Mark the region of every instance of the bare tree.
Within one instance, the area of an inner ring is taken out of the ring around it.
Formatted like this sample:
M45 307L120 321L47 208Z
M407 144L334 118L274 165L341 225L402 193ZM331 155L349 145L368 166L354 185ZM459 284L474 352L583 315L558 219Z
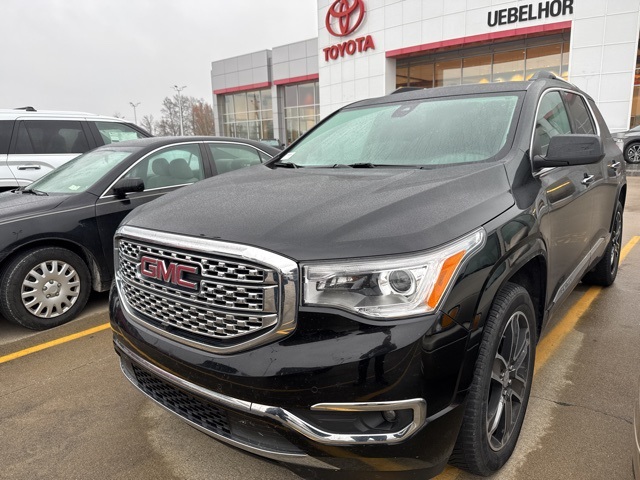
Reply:
M180 110L178 101L181 100L182 104L183 125L184 135L213 135L215 131L213 119L213 110L210 104L206 103L203 99L197 99L194 97L174 95L176 96L164 98L162 110L162 118L155 125L155 129L159 135L164 135L175 136L180 134Z
M140 123L140 125L152 135L154 134L155 122L153 115L145 115L142 119Z
M192 103L192 109L193 129L194 135L215 135L215 129L213 111L212 106L201 99Z

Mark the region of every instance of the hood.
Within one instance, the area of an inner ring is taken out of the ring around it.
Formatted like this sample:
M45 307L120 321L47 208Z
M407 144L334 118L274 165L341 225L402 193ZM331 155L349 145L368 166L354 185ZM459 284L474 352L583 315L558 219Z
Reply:
M428 170L395 168L357 169L271 168L260 166L243 169L194 184L134 210L123 223L138 227L257 246L300 260L315 260L396 254L425 250L442 244L471 231L487 222L514 204L503 164L476 164Z
M9 192L0 193L0 225L9 221L16 220L30 215L42 213L52 210L66 200L69 196L52 196L25 194L19 191Z

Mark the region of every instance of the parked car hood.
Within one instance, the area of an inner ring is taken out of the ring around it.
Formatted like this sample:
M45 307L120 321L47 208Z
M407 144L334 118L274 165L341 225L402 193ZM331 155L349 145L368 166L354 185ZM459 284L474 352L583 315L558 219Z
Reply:
M0 224L30 216L36 214L47 212L55 208L69 198L68 196L51 196L28 194L20 192L5 192L0 194Z
M471 231L503 212L514 204L504 166L499 164L468 165L429 170L397 168L355 169L347 168L326 169L310 168L291 169L260 166L240 170L197 183L134 210L122 223L138 227L258 246L286 255L297 260L313 260L370 256L418 251L437 246Z

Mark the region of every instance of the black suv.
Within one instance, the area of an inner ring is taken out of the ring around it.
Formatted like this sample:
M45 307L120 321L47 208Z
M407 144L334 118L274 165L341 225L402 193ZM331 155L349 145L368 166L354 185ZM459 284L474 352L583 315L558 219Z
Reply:
M447 462L483 476L498 470L512 454L522 425L531 388L536 343L548 319L579 281L610 286L617 274L627 182L621 154L593 100L577 88L544 71L530 81L406 91L353 104L337 111L267 165L235 172L168 195L131 213L116 233L116 285L109 302L115 343L126 377L145 394L209 435L248 451L284 462L305 477L422 478L438 474Z

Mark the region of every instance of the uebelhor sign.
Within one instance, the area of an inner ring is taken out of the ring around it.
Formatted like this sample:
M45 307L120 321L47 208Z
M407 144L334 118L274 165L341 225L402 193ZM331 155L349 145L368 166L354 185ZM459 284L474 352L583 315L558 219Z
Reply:
M326 15L325 24L328 32L333 36L338 38L347 36L353 33L359 28L363 21L366 11L364 0L335 0L330 6ZM341 43L323 49L326 63L330 60L335 60L346 55L353 56L356 52L361 53L375 48L375 44L371 35L348 40Z
M574 0L555 0L551 1L541 2L537 4L528 4L488 12L488 26L492 28L496 26L536 20L573 14L573 6Z

